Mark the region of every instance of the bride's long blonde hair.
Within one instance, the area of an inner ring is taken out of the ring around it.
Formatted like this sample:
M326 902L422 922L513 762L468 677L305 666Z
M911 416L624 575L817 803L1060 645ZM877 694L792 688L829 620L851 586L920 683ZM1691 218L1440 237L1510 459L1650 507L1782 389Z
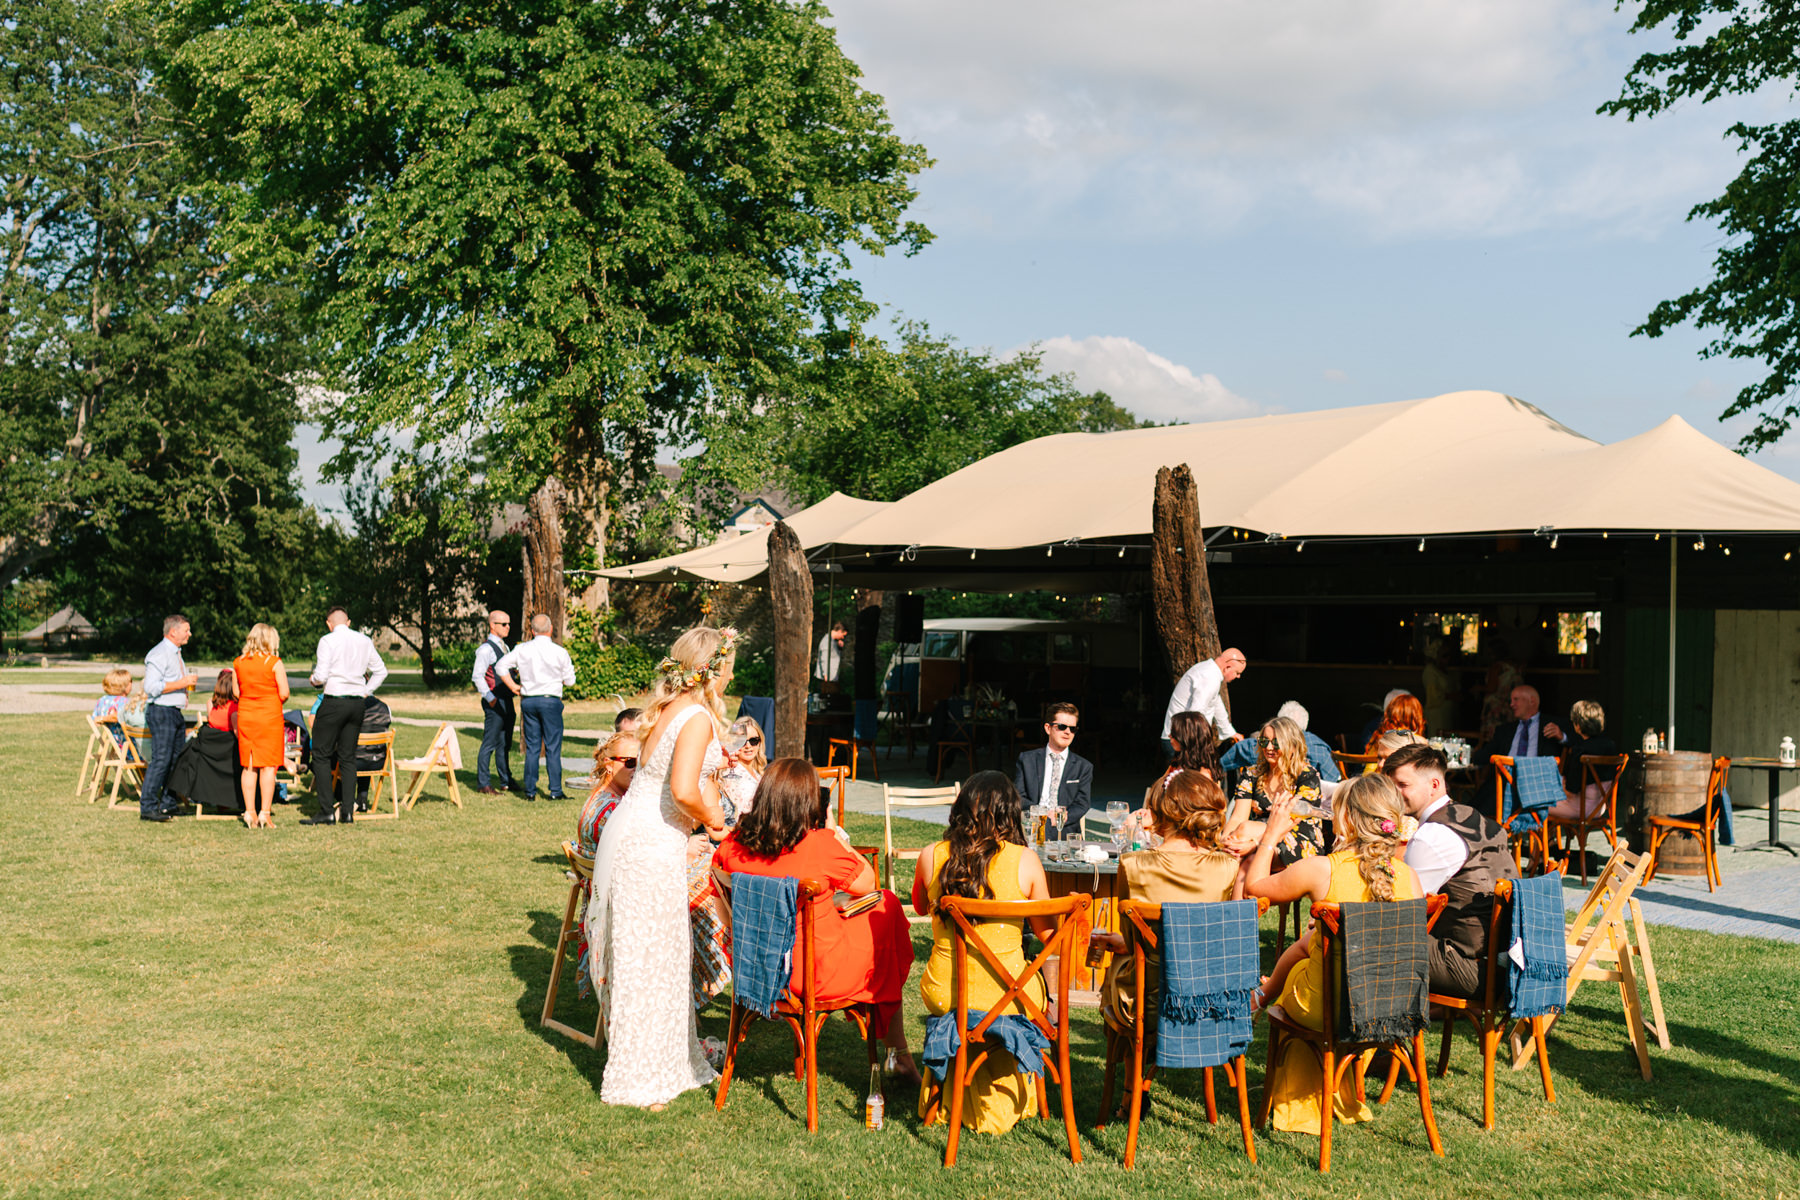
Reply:
M718 683L721 668L735 657L736 630L701 626L690 629L678 637L660 666L658 680L642 715L642 726L647 730L655 726L663 711L681 695L693 695L720 726L725 723L723 698Z

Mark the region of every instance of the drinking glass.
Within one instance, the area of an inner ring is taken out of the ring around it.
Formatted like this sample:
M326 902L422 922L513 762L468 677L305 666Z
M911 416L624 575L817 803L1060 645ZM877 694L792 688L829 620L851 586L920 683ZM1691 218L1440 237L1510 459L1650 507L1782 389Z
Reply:
M1128 803L1121 801L1112 801L1107 804L1107 813L1109 821L1109 838L1115 852L1121 851L1125 845L1128 837L1128 829L1130 807Z
M738 718L727 730L721 744L725 752L734 756L744 749L752 735L748 718Z

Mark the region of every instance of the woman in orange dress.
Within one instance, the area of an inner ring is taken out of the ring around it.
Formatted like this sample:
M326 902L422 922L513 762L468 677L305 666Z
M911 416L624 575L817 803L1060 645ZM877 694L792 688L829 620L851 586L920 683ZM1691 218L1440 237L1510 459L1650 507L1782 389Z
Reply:
M285 668L279 656L279 635L271 626L257 622L249 632L243 650L233 664L238 690L237 727L245 824L248 828L273 826L271 813L277 770L284 763L285 741L283 706L290 694ZM254 800L260 783L260 813Z

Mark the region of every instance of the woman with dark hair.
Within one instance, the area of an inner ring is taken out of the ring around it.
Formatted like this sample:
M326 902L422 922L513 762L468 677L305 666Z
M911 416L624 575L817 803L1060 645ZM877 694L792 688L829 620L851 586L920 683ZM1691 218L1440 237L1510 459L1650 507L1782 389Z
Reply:
M1025 843L1021 820L1021 799L1012 781L998 771L980 771L969 777L952 806L945 838L923 849L917 862L911 897L917 914L932 917L933 947L920 987L925 1008L934 1017L955 1011L951 925L936 914L936 904L943 895L1010 902L1050 899L1042 864ZM1036 1114L1036 1090L1029 1077L1018 1072L1010 1054L992 1048L965 1096L963 1124L980 1132L1006 1133L1020 1118ZM989 920L981 925L983 940L1003 966L1015 975L1026 967L1023 921ZM968 1009L986 1013L1006 988L983 961L972 952L968 959ZM1037 1005L1047 1000L1043 977L1037 976L1028 986ZM1053 934L1053 923L1036 917L1031 923L1041 940ZM921 1093L919 1115L925 1116L925 1095ZM942 1119L947 1106L940 1106L938 1119ZM1024 1012L1016 1000L1012 1011Z
M771 763L758 784L752 805L712 857L713 875L721 896L729 898L733 873L822 880L835 890L858 896L877 890L874 868L825 825L828 806L815 768L803 759L785 758ZM863 1002L876 1007L873 1035L881 1037L895 1052L898 1078L916 1083L919 1077L908 1048L900 1012L905 983L914 959L908 922L898 896L884 891L876 907L851 917L840 916L829 893L815 901L814 993L823 1008ZM805 967L796 953L794 971Z
M1173 748L1172 758L1164 773L1146 789L1143 810L1138 815L1139 820L1147 823L1152 795L1162 789L1173 776L1184 771L1195 771L1217 781L1224 778L1219 762L1219 747L1211 721L1202 713L1189 711L1175 714L1171 719L1169 740Z

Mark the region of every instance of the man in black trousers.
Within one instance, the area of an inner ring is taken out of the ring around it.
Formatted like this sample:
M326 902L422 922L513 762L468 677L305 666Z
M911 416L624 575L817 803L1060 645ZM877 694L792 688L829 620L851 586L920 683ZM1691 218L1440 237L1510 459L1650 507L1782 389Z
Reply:
M327 618L329 633L319 640L310 681L321 690L321 699L313 724L314 784L319 801L319 814L303 824L348 824L354 820L357 782L357 744L363 725L366 701L386 677L387 670L370 639L350 627L348 615L342 607L332 607ZM325 789L329 788L334 764L339 769L335 814Z

